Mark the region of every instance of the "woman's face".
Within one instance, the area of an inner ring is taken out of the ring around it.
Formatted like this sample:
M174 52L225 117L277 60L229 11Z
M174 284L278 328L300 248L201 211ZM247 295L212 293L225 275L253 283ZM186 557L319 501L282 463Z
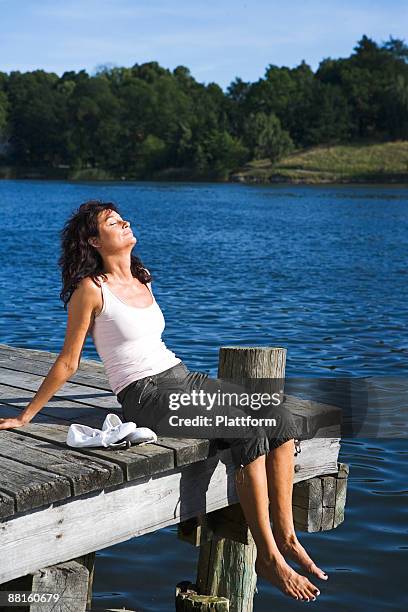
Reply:
M98 220L98 224L99 238L90 239L91 244L98 247L102 252L111 253L123 250L124 247L131 248L136 244L137 240L130 227L130 223L122 218L119 213L111 210L104 210L99 213Z

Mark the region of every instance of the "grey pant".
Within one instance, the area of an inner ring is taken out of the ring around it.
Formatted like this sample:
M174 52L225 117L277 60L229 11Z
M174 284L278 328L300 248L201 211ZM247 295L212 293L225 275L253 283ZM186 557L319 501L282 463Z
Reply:
M135 421L138 427L144 426L150 428L159 436L214 439L217 446L222 448L230 447L234 464L237 468L243 467L252 461L289 440L297 437L295 424L291 415L281 406L274 407L268 414L276 417L277 424L271 427L248 425L239 425L232 428L227 425L214 425L215 419L220 417L237 420L241 417L255 416L252 410L246 410L240 405L227 405L215 402L210 409L192 404L182 405L173 410L169 409L171 394L190 393L194 390L210 394L216 399L218 393L246 393L246 387L220 378L211 378L205 373L190 370L181 362L163 372L137 380L118 393L118 400L122 406L125 421ZM199 417L211 419L213 423L206 427L201 424L174 427L169 424L169 417L178 421L188 418Z

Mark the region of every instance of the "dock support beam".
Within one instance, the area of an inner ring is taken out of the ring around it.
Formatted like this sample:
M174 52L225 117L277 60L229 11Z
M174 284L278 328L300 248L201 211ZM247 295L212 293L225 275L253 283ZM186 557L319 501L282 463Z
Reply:
M12 612L17 609L26 612L41 612L47 608L55 610L75 610L75 612L84 612L91 608L95 553L90 553L76 559L43 568L29 574L0 585L0 591L29 591L35 594L48 593L56 593L61 595L61 599L53 605L38 602L34 602L26 605L22 605L17 608L13 606L2 607L3 612Z
M344 519L344 514L346 498L347 483L349 468L347 464L342 463L338 463L338 472L333 474L318 476L295 484L292 497L293 505L293 516L296 529L309 532L314 532L335 529Z

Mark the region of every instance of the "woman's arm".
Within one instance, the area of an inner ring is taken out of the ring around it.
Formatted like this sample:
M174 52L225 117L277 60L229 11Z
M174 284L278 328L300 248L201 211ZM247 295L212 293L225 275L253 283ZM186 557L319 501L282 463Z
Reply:
M100 290L91 279L87 278L82 280L72 295L68 305L68 317L66 333L63 347L59 355L31 401L17 418L0 418L0 429L8 429L23 426L30 421L77 370L80 362L83 346L85 342L87 333L93 323L93 316L101 304Z

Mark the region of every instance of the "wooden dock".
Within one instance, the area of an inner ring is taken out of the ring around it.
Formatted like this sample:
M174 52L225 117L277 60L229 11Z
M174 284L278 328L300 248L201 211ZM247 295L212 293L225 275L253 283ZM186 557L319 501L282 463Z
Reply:
M75 450L66 446L66 436L70 423L80 423L100 428L107 414L114 411L122 418L121 407L110 388L102 366L99 362L83 359L78 370L31 422L22 428L0 431L0 589L9 591L28 584L27 590L60 584L51 580L52 568L67 567L71 563L87 572L88 586L85 595L77 585L70 596L78 598L77 606L56 608L52 610L85 610L90 603L93 568L89 557L96 551L170 525L179 524L180 538L197 538L197 517L216 517L228 507L238 508L230 449L216 450L210 441L160 437L157 443L123 450L113 450L100 448ZM321 421L313 426L318 435L301 442L301 450L295 460L294 515L297 528L313 531L333 528L343 520L346 474L338 464L340 441L340 414L337 408L328 406L319 412ZM27 406L57 357L49 352L16 348L0 344L0 417L16 416ZM286 401L305 423L315 420L316 410L312 402L286 396ZM207 528L206 541L217 531L213 520L211 536ZM49 583L38 582L39 571L42 577L47 574ZM336 482L340 477L343 481L336 497ZM217 537L228 537L221 527ZM316 478L327 485L315 487ZM66 598L71 592L64 582ZM316 495L322 496L318 503L314 502ZM192 543L204 545L204 539ZM236 540L243 542L241 534ZM49 608L25 608L35 610Z

